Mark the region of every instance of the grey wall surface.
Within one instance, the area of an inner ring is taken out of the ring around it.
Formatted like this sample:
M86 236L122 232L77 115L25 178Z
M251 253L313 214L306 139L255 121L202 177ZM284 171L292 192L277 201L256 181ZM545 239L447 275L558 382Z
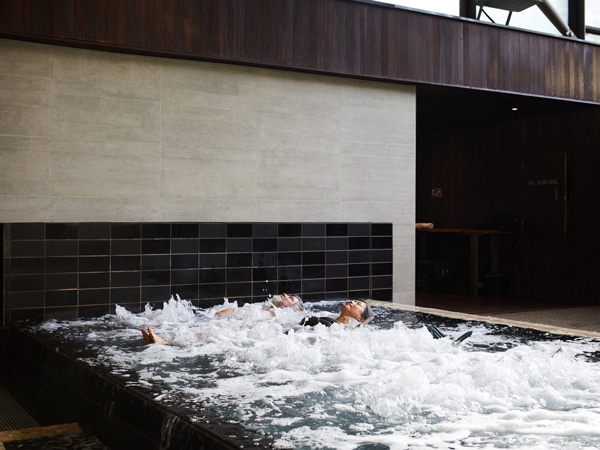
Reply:
M393 224L394 302L414 304L414 255L416 111L415 87L248 67L135 56L0 40L0 223L27 222L357 222L387 222Z

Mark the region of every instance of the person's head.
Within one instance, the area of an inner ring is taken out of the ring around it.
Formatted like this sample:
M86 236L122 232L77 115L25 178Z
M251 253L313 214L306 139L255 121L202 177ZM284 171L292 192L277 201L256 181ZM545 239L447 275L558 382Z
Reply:
M303 311L304 309L303 303L299 295L289 295L284 293L281 295L274 295L271 300L274 307L279 308L291 308L295 311Z
M342 305L341 312L341 316L350 317L358 321L361 325L365 325L373 320L374 315L372 310L370 306L367 302L360 300L352 300Z

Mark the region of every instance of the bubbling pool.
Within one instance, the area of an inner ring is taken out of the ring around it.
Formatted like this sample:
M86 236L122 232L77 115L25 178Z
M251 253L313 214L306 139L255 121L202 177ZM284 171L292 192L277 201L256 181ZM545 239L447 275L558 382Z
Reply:
M157 402L191 411L196 407L207 407L273 438L276 448L313 449L437 449L500 448L523 449L580 449L600 447L600 367L597 356L598 341L590 338L568 338L529 330L454 320L374 305L375 319L369 326L350 330L340 325L309 327L295 326L306 313L335 316L342 302L310 302L305 313L282 309L273 317L265 315L259 304L226 318L216 318L214 312L231 304L204 310L196 308L185 300L171 299L160 309L134 314L118 306L115 314L95 319L66 322L49 321L39 325L42 330L63 334L97 352L97 357L85 359L89 365L110 367L114 375L128 379L128 385L151 389ZM443 331L454 338L469 330L474 334L459 346L453 346L451 338L434 339L424 325L433 322ZM150 326L171 345L148 345L142 341L140 329Z

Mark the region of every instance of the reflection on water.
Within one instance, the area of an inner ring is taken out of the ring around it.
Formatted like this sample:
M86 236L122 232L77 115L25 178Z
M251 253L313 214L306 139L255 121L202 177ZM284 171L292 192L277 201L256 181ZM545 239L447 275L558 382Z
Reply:
M99 353L89 364L106 365L132 385L151 388L159 402L192 411L207 406L250 427L273 436L279 448L327 449L482 448L541 449L600 448L600 368L596 351L598 340L578 338L569 339L529 330L447 319L375 306L376 320L366 327L350 330L341 326L305 328L295 326L306 313L278 309L275 318L263 313L261 305L254 305L245 311L226 318L215 318L216 307L206 310L193 308L189 302L172 298L162 309L133 314L119 307L116 314L86 321L42 323L41 329L67 335ZM148 345L142 341L140 329L149 325L172 345ZM340 302L321 302L308 305L309 313L336 316ZM448 337L434 340L424 325L434 322ZM474 334L459 346L453 346L451 338L470 330Z

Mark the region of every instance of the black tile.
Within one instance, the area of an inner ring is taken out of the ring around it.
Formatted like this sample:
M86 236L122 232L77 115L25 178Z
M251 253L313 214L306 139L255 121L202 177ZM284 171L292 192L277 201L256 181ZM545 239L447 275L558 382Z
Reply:
M348 262L348 252L344 251L332 251L330 252L326 252L326 263L327 265L334 264L343 264Z
M79 240L79 255L110 255L110 240Z
M302 236L326 236L326 227L324 223L304 223L302 226Z
M393 271L393 264L391 263L385 263L381 264L373 264L372 267L372 275L374 276L387 275L392 275Z
M252 283L227 283L227 297L244 297L248 298L252 297Z
M349 291L364 290L368 290L370 286L370 281L369 277L357 277L355 278L348 278L348 287Z
M95 273L79 273L79 289L87 289L106 288L110 287L110 273L106 272L99 272Z
M280 293L296 294L299 295L302 291L302 282L298 279L291 279L289 280L282 280L278 282L278 287L277 292ZM307 300L306 296L303 296L303 300Z
M212 254L208 254L201 254L199 260L199 264L200 268L222 268L226 267L226 253L216 253Z
M176 223L171 225L171 231L173 239L193 239L199 237L199 225L196 223Z
M199 230L201 238L214 238L223 237L223 238L227 236L227 224L223 223L205 223L201 224Z
M324 278L325 276L325 266L321 265L315 265L311 266L303 266L302 273L302 277L303 279L312 278Z
M370 236L371 232L371 227L369 223L351 223L348 230L349 236Z
M237 238L246 237L252 237L253 228L251 223L228 223L227 226L227 237L230 238L239 237Z
M326 249L329 250L346 250L348 247L348 238L344 237L330 237L326 239Z
M278 232L278 228L276 223L254 223L253 226L253 237L258 238L262 238L277 237Z
M283 223L278 225L278 237L292 237L301 236L302 227L300 223Z
M88 223L79 223L79 239L87 239L91 240L96 239L109 239L110 237L111 227L109 223L101 223L92 222Z
M356 250L352 251L348 251L348 257L349 263L354 263L369 262L370 260L371 252L367 250Z
M252 253L237 253L233 254L227 254L227 267L250 267L252 264Z
M111 286L115 287L140 286L140 271L134 271L132 272L112 272L111 277Z
M144 286L142 289L142 300L144 303L158 301L168 301L172 294L170 286Z
M271 282L277 279L277 268L273 267L254 267L252 276L254 281L263 283L267 282Z
M187 300L198 300L198 284L191 284L189 285L173 285L171 289L172 289L174 295L178 295L181 298Z
M199 243L198 239L175 239L171 241L171 253L198 253L199 249Z
M291 252L289 253L280 253L278 256L278 265L283 266L296 265L300 265L302 261L302 252Z
M111 223L111 239L137 239L141 238L141 224L137 223Z
M324 264L325 264L325 252L316 252L310 251L312 252L303 252L302 257L302 261L303 265Z
M252 238L227 238L227 252L252 252L253 242Z
M348 298L351 299L366 299L370 298L370 293L369 289L364 289L356 288L358 289L350 290L348 292Z
M372 249L392 249L393 244L392 241L392 237L390 236L388 237L373 237L372 240Z
M78 273L65 273L63 274L47 274L45 277L45 289L48 290L76 289L78 284Z
M77 311L78 311L76 306L59 306L55 307L46 307L44 313L45 319L64 320L73 320L77 319Z
M107 256L87 256L85 257L79 257L79 272L91 272L110 271L110 258Z
M142 269L147 270L169 269L171 265L171 255L142 255Z
M347 291L347 287L348 283L346 278L340 278L336 279L327 279L326 282L326 291L329 292L343 292Z
M78 230L79 230L78 224L74 223L46 223L46 239L72 239L76 240L79 236Z
M226 269L200 269L199 272L199 283L225 283L226 279Z
M381 289L379 290L373 290L372 293L371 298L375 300L382 301L389 301L389 302L393 301L393 290L391 289Z
M7 301L6 305L12 309L27 308L42 308L44 304L45 295L43 290L36 290L38 291L21 292L15 291L7 293Z
M346 278L348 274L348 266L345 264L340 264L338 265L330 265L326 266L326 277L329 278Z
M372 277L372 288L375 289L382 289L391 288L393 284L393 278L390 274L389 276L380 276Z
M143 239L171 239L171 225L167 223L142 223L141 227Z
M44 275L40 274L35 275L8 275L8 286L11 291L40 291L44 289Z
M115 287L111 289L111 303L116 304L135 303L140 301L140 287L131 288L133 287Z
M79 304L84 305L101 304L103 303L108 304L110 301L110 289L79 289Z
M300 251L302 248L302 238L279 238L278 241L278 250L281 252L296 251Z
M10 256L15 257L38 256L45 256L44 245L44 241L11 241L10 250Z
M139 255L115 255L110 257L111 263L111 271L135 271L140 269L140 262L141 260Z
M60 291L46 291L46 307L71 306L77 305L77 290L64 290Z
M342 223L330 223L326 224L326 236L348 236L348 224Z
M372 262L392 262L393 260L393 251L390 249L387 249L383 250L372 250L372 256L371 254Z
M308 251L325 250L325 237L305 237L302 241L302 248L304 251Z
M171 255L171 265L172 269L195 269L199 268L199 259L197 254L184 254L180 255Z
M301 266L283 266L278 268L278 281L293 280L301 280Z
M197 285L199 278L199 274L198 270L175 270L171 272L171 284L176 285L193 284Z
M45 319L45 308L36 309L30 308L32 309L13 309L8 311L9 317L9 321L21 321L25 320L30 321L41 321Z
M134 239L130 239L126 240L111 240L111 254L116 255L126 255L128 254L133 255L137 255L141 253L141 241Z
M69 256L78 254L78 240L54 240L52 241L46 241L45 246L45 256Z
M43 240L45 237L45 224L41 223L14 223L9 225L10 227L10 236L11 240Z
M370 238L368 237L350 237L349 240L349 249L353 250L360 249L369 249L370 247Z
M226 269L226 273L227 279L228 284L232 282L247 281L252 281L252 269L249 267L239 267L237 268L230 268Z
M325 279L313 279L311 280L302 280L302 293L323 293L325 290Z
M171 272L168 270L164 270L160 271L142 271L142 286L157 285L169 285L171 282Z
M201 253L224 253L226 250L226 239L208 239L200 238L199 243L199 248Z
M357 277L368 276L370 273L370 266L367 262L367 264L349 264L348 269L350 278L351 277Z
M253 241L253 252L272 252L277 251L278 240L275 238L255 238Z
M15 275L22 274L43 274L45 269L44 258L40 257L35 258L10 258L10 273Z
M110 313L110 307L108 301L104 302L99 302L96 304L93 302L89 305L81 303L81 300L78 309L78 317L99 317Z
M223 282L222 284L211 284L199 285L199 299L212 298L223 299L226 295L226 286Z
M78 271L78 257L50 257L45 259L45 273L55 273L74 272Z
M391 223L381 223L379 224L373 224L371 225L372 235L375 236L392 236L392 234L393 228Z
M171 248L171 240L142 240L142 254L163 254L170 253Z
M253 265L257 267L261 267L276 266L278 262L278 253L253 253Z

